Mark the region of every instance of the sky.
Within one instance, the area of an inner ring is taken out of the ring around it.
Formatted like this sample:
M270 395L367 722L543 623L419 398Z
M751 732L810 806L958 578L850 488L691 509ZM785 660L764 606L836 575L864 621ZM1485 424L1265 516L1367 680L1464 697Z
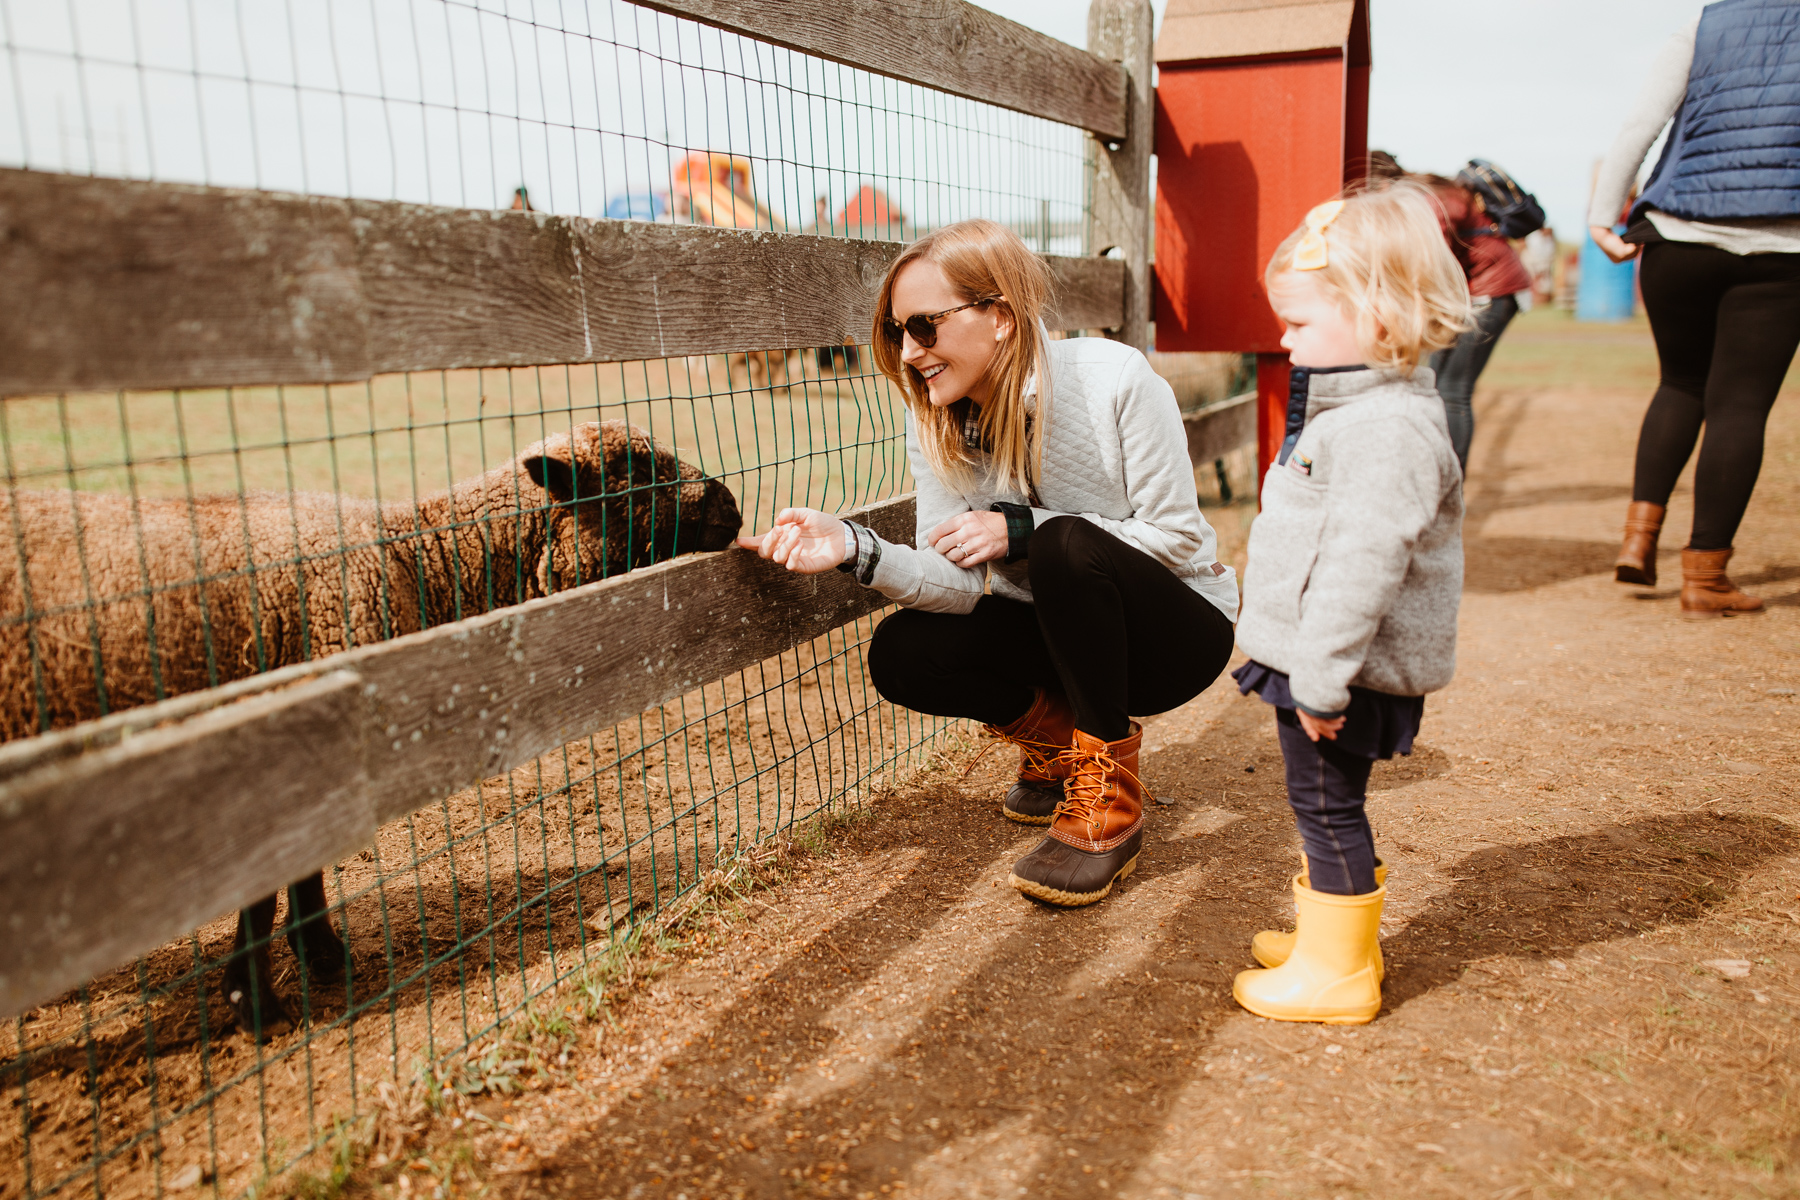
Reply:
M917 225L982 214L1045 231L1072 227L1083 203L1082 138L1078 131L832 66L611 0L111 0L0 0L0 165L476 207L505 206L520 183L548 211L599 215L638 195L670 189L671 170L689 149L725 151L752 159L763 226L801 228L870 184L886 190ZM1659 45L1701 7L1698 0L1372 0L1371 142L1413 168L1452 174L1471 156L1495 160L1536 195L1565 240L1580 236L1594 166L1617 132ZM1087 0L980 0L987 8L1076 45L1085 44Z
M1592 171L1622 125L1655 52L1671 33L1700 13L1700 0L1370 0L1373 61L1370 145L1391 151L1408 168L1451 174L1471 157L1491 158L1536 194L1564 240L1575 240L1585 226ZM1086 44L1086 0L977 0L984 7L1076 45ZM1154 0L1159 27L1168 0Z

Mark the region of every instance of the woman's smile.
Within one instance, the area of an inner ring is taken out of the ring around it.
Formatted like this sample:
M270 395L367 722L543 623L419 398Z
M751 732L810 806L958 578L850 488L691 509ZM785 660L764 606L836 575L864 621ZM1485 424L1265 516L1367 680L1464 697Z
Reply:
M996 307L986 306L945 312L968 304L972 298L959 294L936 263L921 259L906 265L895 278L892 290L892 312L900 322L919 314L947 313L935 323L935 345L922 347L909 332L904 339L901 358L925 383L930 403L939 408L967 398L984 404L993 386L988 374L998 346L1012 332L1011 318Z

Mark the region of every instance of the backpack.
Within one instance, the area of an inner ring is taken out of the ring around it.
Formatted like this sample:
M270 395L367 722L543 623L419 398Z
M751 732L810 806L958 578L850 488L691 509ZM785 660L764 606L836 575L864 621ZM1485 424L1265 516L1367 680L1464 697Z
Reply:
M1534 195L1528 193L1505 171L1488 160L1475 158L1455 178L1455 182L1469 189L1480 197L1500 236L1510 239L1521 238L1543 227L1547 218Z

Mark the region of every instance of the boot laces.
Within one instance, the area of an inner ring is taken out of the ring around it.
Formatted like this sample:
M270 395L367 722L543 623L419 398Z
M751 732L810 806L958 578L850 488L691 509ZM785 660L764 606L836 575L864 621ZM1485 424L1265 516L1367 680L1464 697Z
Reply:
M1071 767L1071 776L1065 788L1065 796L1057 805L1056 816L1068 815L1096 829L1102 824L1106 812L1114 801L1108 794L1108 779L1116 774L1130 777L1134 783L1141 783L1137 776L1104 749L1092 751L1072 747L1060 753L1059 758Z
M1056 762L1067 752L1065 748L1037 738L1007 735L999 726L983 725L981 730L988 740L987 744L965 770L962 777L966 778L989 752L1000 745L1007 744L1017 746L1025 756L1026 766L1034 772L1044 773L1051 764Z

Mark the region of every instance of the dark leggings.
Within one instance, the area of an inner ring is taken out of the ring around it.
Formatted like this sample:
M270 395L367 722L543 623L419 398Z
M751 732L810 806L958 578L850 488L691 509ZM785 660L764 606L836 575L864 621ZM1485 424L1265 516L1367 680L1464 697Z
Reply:
M1701 550L1730 549L1750 498L1762 463L1765 422L1800 341L1800 254L1737 255L1715 247L1680 242L1660 242L1645 246L1639 281L1660 361L1661 379L1644 419L1637 450L1633 499L1665 506L1705 424L1705 433L1694 475L1695 513L1689 548Z
M1465 472L1474 429L1472 398L1476 385L1502 333L1519 310L1514 295L1498 296L1476 310L1476 327L1463 333L1455 344L1434 354L1431 361L1439 393L1443 401L1454 451Z
M968 615L902 610L884 619L872 637L867 659L872 679L884 699L916 711L1004 726L1026 713L1038 688L1060 689L1069 701L1079 730L1109 742L1127 736L1131 714L1146 715L1174 709L1200 693L1223 671L1233 648L1233 627L1223 613L1156 561L1085 519L1057 516L1036 529L1029 543L1029 575L1034 604L985 594Z
M1300 724L1294 709L1277 708L1278 732L1284 759L1288 797L1305 846L1311 890L1334 895L1360 895L1376 891L1374 869L1376 860L1372 831L1365 812L1366 788L1375 760L1343 751L1331 740L1310 741Z

